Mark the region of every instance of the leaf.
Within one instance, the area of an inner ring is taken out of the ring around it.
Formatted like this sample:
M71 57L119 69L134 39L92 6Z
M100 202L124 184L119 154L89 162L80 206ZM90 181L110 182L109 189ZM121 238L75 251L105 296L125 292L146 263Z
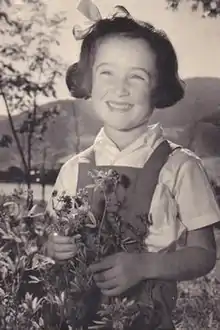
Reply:
M9 269L13 272L15 272L15 265L12 260L8 255L5 259L5 261L0 261L1 265L3 265Z
M0 139L0 147L5 148L9 148L11 145L13 141L12 137L10 135L4 134L3 134Z
M32 301L32 299L33 295L28 292L25 294L25 301Z
M4 281L8 273L8 268L4 266L1 266L1 270L2 278Z
M137 240L134 240L128 237L122 241L122 244L132 244L137 242Z
M88 213L88 216L91 221L92 222L88 224L88 223L84 226L91 228L96 228L97 224L97 221L94 215L90 210Z
M31 323L32 321L32 326L34 326L36 330L40 330L42 328L40 326L36 321L32 320ZM31 329L33 329L32 327Z
M37 303L38 299L39 298L35 297L32 302L32 308L35 312L36 306L37 308Z
M20 213L21 209L20 211L20 205L18 203L11 201L5 203L4 202L3 207L8 209L8 211L11 216L18 217Z
M135 302L135 300L130 300L127 304L128 307L132 306Z
M29 279L30 277L31 281L28 281L28 283L39 283L42 281L40 279L34 276L30 275L29 274Z
M16 242L17 243L22 243L22 240L14 234L12 233L14 232L10 232L9 234L6 234L2 236L2 239L8 240L12 240ZM9 235L10 233L12 235Z
M0 234L4 235L3 236L7 235L7 234L1 227L0 230Z
M1 287L0 289L0 297L4 297L5 296L5 292Z
M95 188L97 186L94 184L90 184L85 187L86 188Z
M39 326L42 327L44 326L44 321L42 317L40 317L39 320Z
M92 329L90 330L95 329L93 330L98 329L102 329L106 326L105 322L104 324L100 325L89 326L88 329Z
M65 292L63 291L60 296L62 302L64 302L65 296Z
M93 321L93 323L100 325L104 325L106 323L102 321L100 321L96 320L98 321Z

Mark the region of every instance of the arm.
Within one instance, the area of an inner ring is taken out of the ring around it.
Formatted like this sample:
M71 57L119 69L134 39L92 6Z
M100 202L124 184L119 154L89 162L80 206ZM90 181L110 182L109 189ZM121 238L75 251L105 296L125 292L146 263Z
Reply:
M57 206L59 208L58 204L58 200L60 196L64 193L74 196L76 193L77 180L78 172L78 157L74 156L62 166L58 175L50 197L47 204L46 210L50 215L55 217L56 216L55 212L53 208L53 204ZM55 192L57 192L56 196L53 196L53 192L57 191Z
M171 280L178 281L190 280L205 275L214 267L216 259L216 248L212 225L220 220L220 212L206 174L198 161L192 157L190 158L182 165L175 182L174 197L177 203L179 211L179 219L185 226L187 230L187 234L185 246L174 252L158 253L154 252L132 253L121 252L106 258L100 262L90 266L91 271L94 272L94 277L97 284L104 294L111 296L120 294L142 280L149 279Z
M47 204L46 210L52 218L53 221L57 216L54 207L58 210L62 207L62 202L59 202L59 198L63 193L67 193L74 196L76 190L77 174L78 164L75 158L74 158L63 165L59 173L54 186L52 192L51 196ZM42 247L42 253L58 260L63 260L68 259L74 255L75 255L76 247L75 242L75 238L66 237L58 235L54 236L54 233L53 233L47 237L43 237L45 241ZM56 194L54 197L53 194L56 190Z
M205 275L214 267L216 259L216 249L214 236L212 226L194 230L188 232L186 246L180 250L168 253L143 253L140 257L140 278L145 279L153 278L154 279L174 280L181 281L190 280Z
M57 201L57 197L61 195L65 190L64 184L63 181L63 167L62 167L58 175L55 183L52 190L52 193L48 201L46 208L46 210L50 215L56 217L55 212L53 208L53 203ZM53 194L56 190L57 194L56 198L55 195L53 198Z
M213 267L216 259L215 242L212 227L211 226L193 231L188 234L187 241L187 247L175 252L165 253L146 252L144 253L133 253L121 252L105 258L104 260L96 264L91 265L90 269L94 274L94 278L97 285L105 295L112 296L119 295L142 280L152 279L178 281L190 280L204 275L210 271Z
M147 253L143 258L141 275L150 278L158 278L176 280L188 280L205 275L214 267L216 259L216 249L212 223L213 224L220 221L220 212L212 189L207 176L199 160L190 155L179 168L174 187L173 194L177 204L179 213L179 220L183 223L187 230L186 243L184 247L177 251L165 254L159 253ZM152 266L147 269L148 265Z

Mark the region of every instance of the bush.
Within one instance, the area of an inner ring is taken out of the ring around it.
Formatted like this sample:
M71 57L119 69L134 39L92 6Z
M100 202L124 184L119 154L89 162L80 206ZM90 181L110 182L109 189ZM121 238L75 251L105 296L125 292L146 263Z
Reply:
M174 312L174 317L177 329L178 330L193 330L210 329L215 330L220 329L220 285L219 281L215 277L215 269L209 275L190 282L183 282L179 284L179 297L177 301L177 306Z
M0 196L0 329L9 330L20 330L24 329L35 330L85 330L85 318L90 316L91 320L94 315L93 307L97 308L96 299L97 292L94 288L91 274L87 270L87 263L104 255L108 249L110 242L111 247L118 248L117 244L121 243L117 236L110 241L105 237L100 236L100 223L97 227L93 218L88 216L90 211L89 206L86 202L86 193L81 191L74 199L69 196L63 196L57 201L62 203L62 207L57 207L57 222L44 212L44 206L32 207L33 197L29 191L26 196L22 191L16 191L12 196ZM208 275L194 281L180 283L178 301L173 316L178 330L183 330L219 329L220 319L220 284L215 278L214 271ZM79 241L79 253L76 259L61 263L57 263L43 254L44 243L51 231L55 231L68 236L81 231L80 230L99 234L90 236L90 241L86 247L83 241ZM99 313L100 318L94 324L93 329L125 329L124 325L135 319L138 315L134 300L113 297L110 301L106 301L100 306ZM115 182L119 179L114 173L103 174L95 177L97 185L103 185L106 193L113 188ZM88 245L90 249L88 254Z

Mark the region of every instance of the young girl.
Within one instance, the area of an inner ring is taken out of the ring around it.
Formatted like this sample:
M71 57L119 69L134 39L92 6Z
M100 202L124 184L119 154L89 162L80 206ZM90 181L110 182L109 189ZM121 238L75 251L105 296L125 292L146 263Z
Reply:
M134 250L112 254L89 268L94 273L94 279L103 294L107 296L117 296L145 280L165 281L167 285L152 293L161 305L160 317L151 329L174 329L171 319L171 313L176 301L176 281L190 280L208 273L215 266L216 252L212 225L220 220L220 213L207 177L200 160L190 151L173 145L163 137L163 131L159 124L149 126L148 122L155 108L165 108L173 105L184 96L183 85L179 79L177 57L172 45L164 32L147 23L134 20L129 14L120 18L116 15L108 19L101 19L91 27L83 39L79 62L70 67L67 74L67 84L73 96L79 98L91 99L94 112L103 123L103 127L98 134L92 146L79 154L72 157L61 169L54 188L59 193L65 192L74 196L78 188L83 187L87 180L87 171L94 166L115 169L131 177L131 187L127 190L128 208L123 217L128 221L137 223L137 215L140 211L148 216L150 223L145 239L146 251L141 254ZM47 254L60 261L73 257L76 253L76 246L73 238L51 235L47 247ZM50 201L47 209L52 210Z

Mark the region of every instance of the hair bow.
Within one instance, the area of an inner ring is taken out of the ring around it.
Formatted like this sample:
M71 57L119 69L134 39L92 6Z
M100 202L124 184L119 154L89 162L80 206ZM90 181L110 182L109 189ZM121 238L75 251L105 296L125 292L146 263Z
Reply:
M94 24L100 20L104 19L103 18L98 8L92 1L93 0L81 0L77 6L77 10L83 14L88 20L89 21L85 22L86 27L82 27L76 24L73 28L73 34L76 40L81 40L85 38L89 33L91 28ZM127 17L131 16L127 9L124 6L120 5L116 5L112 14L111 13L111 17L122 16L127 16Z

